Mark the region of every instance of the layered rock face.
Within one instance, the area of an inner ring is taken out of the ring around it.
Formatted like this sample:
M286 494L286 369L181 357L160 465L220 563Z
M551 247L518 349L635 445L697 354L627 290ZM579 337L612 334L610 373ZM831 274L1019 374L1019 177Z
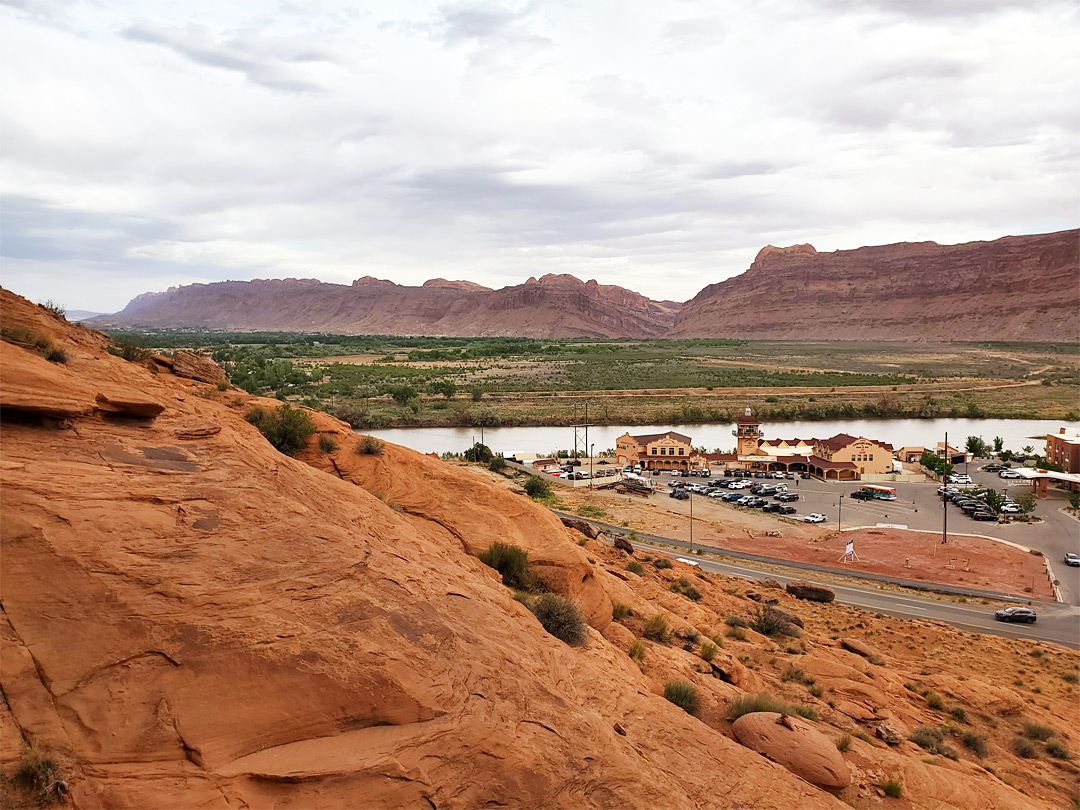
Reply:
M1009 237L993 241L944 246L933 243L904 243L819 254L809 245L763 248L747 272L704 289L679 312L669 336L823 340L1074 340L1080 332L1080 230L1041 235Z
M2 761L9 776L25 742L63 760L72 802L76 807L474 807L491 804L513 807L839 807L835 800L662 700L630 659L591 628L585 645L573 648L553 638L470 551L507 539L531 549L547 587L578 598L595 629L611 622L611 604L569 531L542 508L483 479L399 447L366 459L354 453L347 425L320 416L320 430L341 436L340 449L317 468L277 453L215 387L106 355L99 335L70 326L5 291L2 318L50 335L67 353L67 363L51 363L35 350L4 340L3 391L19 383L18 396L3 401L0 658ZM97 405L99 394L141 405L125 411Z
M469 282L435 279L419 287L400 286L391 282L365 277L348 286L294 279L190 285L137 297L122 312L92 320L94 326L196 327L247 331L320 331L351 334L387 334L391 335L561 337L656 337L670 329L679 304L656 302L620 287L581 281L569 275L550 275L496 291Z

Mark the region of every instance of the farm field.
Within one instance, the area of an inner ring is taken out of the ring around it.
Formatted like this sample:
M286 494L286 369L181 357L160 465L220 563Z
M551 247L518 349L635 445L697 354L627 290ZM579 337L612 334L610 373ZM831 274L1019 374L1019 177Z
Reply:
M587 400L592 422L630 424L727 422L747 405L769 420L896 417L1080 418L1080 350L1069 344L820 342L711 340L578 341L501 338L406 338L374 336L165 332L116 334L113 338L162 351L184 348L206 349L227 369L233 384L250 392L267 394L338 413L360 428L573 424Z

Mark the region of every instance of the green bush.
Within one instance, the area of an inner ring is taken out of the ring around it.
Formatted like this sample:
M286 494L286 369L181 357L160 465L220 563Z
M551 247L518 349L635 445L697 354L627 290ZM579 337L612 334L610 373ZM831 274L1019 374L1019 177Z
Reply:
M489 462L488 465L489 470L496 472L500 472L505 469L507 466L504 456L500 453L494 455Z
M309 437L316 432L316 427L312 419L305 411L293 408L288 403L284 403L275 410L268 412L262 409L263 413L258 415L258 421L254 421L252 417L253 408L246 416L260 431L275 448L286 455L292 455L304 447Z
M966 732L962 737L964 746L975 753L979 758L984 757L987 753L986 738L973 732Z
M949 708L949 714L960 722L967 722L966 710L963 707L956 706Z
M613 619L617 621L627 616L630 612L630 608L626 605L618 601L612 600L612 613Z
M902 795L903 787L900 781L896 779L887 779L879 782L878 786L889 798L900 798Z
M1037 754L1036 747L1032 741L1022 736L1017 736L1013 741L1013 747L1014 753L1023 758L1034 758Z
M320 434L319 439L319 448L324 453L330 453L337 449L337 441L334 435L328 434Z
M544 593L535 599L529 607L548 633L570 645L580 645L585 639L587 634L585 620L579 608L568 598L552 593Z
M660 556L653 560L653 566L657 569L671 569L673 566L670 560L666 557Z
M694 586L686 578L682 578L672 583L670 589L674 592L685 596L693 601L697 601L701 599L702 595L698 589Z
M806 679L805 673L799 668L793 666L788 666L780 675L781 682L796 681L802 684Z
M384 443L371 436L363 436L357 443L355 447L355 452L360 455L380 455L384 447Z
M745 619L736 615L732 614L725 617L725 623L732 627L737 627L742 628L749 627L750 623Z
M702 642L700 653L702 659L707 662L711 662L715 657L719 649L717 645L708 641Z
M500 573L503 584L516 590L531 591L539 589L539 579L529 568L527 552L518 546L495 540L487 550L478 555L479 560Z
M249 423L258 426L269 418L270 412L265 408L261 406L253 406L245 412L244 417Z
M130 362L143 363L147 362L150 358L152 354L149 350L139 346L129 341L121 339L113 342L113 345L107 349L112 354Z
M630 646L628 653L631 658L640 664L644 659L647 652L647 643L641 639L635 639Z
M576 514L583 517L595 519L606 517L607 513L602 507L592 504L583 504L576 509Z
M812 683L808 686L808 690L811 695L818 698L823 697L824 689L820 684Z
M846 752L850 749L852 741L851 735L845 733L835 740L835 744L837 749L842 752Z
M644 566L639 562L635 560L631 560L626 566L626 570L639 575L643 575L645 571Z
M940 695L932 691L928 691L924 697L926 703L930 708L939 710L943 708L944 703Z
M726 636L741 641L746 640L746 630L740 626L733 627L729 627L726 632Z
M645 624L643 630L645 637L661 643L666 642L670 637L670 632L669 625L665 617L661 614L656 614L648 619Z
M691 715L696 715L700 706L700 699L697 689L692 683L685 681L672 681L665 683L664 696L668 701L681 708Z
M1026 738L1044 742L1055 736L1053 729L1047 726L1033 723L1024 724L1023 730L1023 734Z
M551 495L551 489L548 483L543 479L537 476L532 476L525 482L524 487L526 493L530 498L537 499L548 497Z

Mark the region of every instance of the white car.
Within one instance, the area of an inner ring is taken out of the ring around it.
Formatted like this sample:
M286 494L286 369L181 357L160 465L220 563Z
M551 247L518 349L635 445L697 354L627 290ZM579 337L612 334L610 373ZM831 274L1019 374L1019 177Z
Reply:
M1022 477L1019 473L1011 469L999 471L999 477L1003 479L1016 479Z
M954 474L949 476L949 483L971 484L972 480L969 475L965 474Z
M718 488L713 488L708 492L707 497L714 498L720 498L727 493L723 490Z
M1016 503L1004 503L999 511L1006 514L1015 514L1020 513L1020 510Z
M804 516L804 522L811 523L819 523L824 522L827 520L826 516L820 513L812 513Z

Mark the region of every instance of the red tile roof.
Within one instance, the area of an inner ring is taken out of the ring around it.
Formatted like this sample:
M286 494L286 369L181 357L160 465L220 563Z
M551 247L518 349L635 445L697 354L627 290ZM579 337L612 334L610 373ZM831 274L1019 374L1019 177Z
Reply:
M691 438L681 434L670 431L657 434L648 434L636 436L629 436L639 444L643 446L668 436L687 445L691 445Z

